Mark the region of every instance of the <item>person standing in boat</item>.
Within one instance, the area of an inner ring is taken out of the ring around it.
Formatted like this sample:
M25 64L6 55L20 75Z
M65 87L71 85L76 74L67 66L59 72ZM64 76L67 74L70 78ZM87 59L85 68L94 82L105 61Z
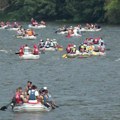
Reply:
M28 103L33 103L37 104L38 102L39 92L37 91L37 87L34 85L33 84L31 90L28 91L29 96L28 97Z

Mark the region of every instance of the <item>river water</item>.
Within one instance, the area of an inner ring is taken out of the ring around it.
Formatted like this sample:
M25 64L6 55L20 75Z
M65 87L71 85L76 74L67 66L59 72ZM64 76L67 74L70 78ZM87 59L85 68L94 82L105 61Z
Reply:
M58 35L54 33L60 24L52 23L48 23L47 28L38 30L35 31L38 35L36 40L23 40L15 38L15 32L6 30L0 30L0 83L0 106L6 105L11 99L14 94L16 88L20 86L25 87L27 81L29 80L36 84L38 88L45 86L47 86L54 99L59 106L59 108L46 113L13 113L9 107L6 111L0 111L0 120L62 120L120 120L120 71L120 60L119 62L120 54L120 27L114 26L103 26L102 31L96 32L83 32L82 37L74 37L69 39L62 35ZM72 59L65 59L61 57L65 52L65 50L62 51L48 52L44 54L41 54L41 58L38 60L20 60L18 56L14 53L18 51L20 45L27 44L32 47L34 43L38 43L40 38L46 39L48 37L57 39L58 43L59 43L65 47L69 43L74 43L78 46L86 37L96 37L100 36L105 40L106 46L108 50L106 51L107 55L103 57L104 56L99 56L82 59L78 58Z

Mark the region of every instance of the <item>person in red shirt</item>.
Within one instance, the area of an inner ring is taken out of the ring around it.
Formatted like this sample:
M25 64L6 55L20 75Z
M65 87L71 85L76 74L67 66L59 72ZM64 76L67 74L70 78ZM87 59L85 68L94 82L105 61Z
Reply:
M37 46L36 43L33 47L33 53L34 55L38 55L39 53L39 51Z

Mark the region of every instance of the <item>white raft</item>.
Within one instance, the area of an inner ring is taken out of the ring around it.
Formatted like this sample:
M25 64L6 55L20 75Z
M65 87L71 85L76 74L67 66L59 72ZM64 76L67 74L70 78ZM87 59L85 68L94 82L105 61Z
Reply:
M24 103L21 105L15 105L17 106L13 107L13 111L16 112L46 112L51 110L51 106L50 108L48 108L42 104L41 103L35 104Z
M19 56L20 59L33 60L39 59L40 57L40 55L36 55L29 53L31 54L25 54L21 56Z
M6 30L15 31L16 31L20 28L18 27L16 28L9 28Z
M44 47L43 48L39 48L40 51L56 51L57 49L58 48L50 47L48 48Z
M47 25L43 25L39 24L41 25L36 25L34 26L31 24L28 25L29 28L38 29L45 28L46 26Z
M96 31L100 31L101 29L102 28L97 29L97 28L90 29L84 28L82 28L78 30L86 32L88 31L95 32Z
M3 25L5 26L1 26L0 29L5 29L9 26L7 25Z
M37 38L37 37L33 35L32 36L24 35L26 36L19 35L15 37L23 39L33 40Z

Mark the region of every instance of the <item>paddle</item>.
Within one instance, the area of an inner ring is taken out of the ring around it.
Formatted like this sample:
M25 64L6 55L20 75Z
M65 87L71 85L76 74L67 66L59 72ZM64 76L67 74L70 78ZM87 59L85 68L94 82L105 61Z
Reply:
M2 106L0 109L0 110L5 111L9 106L10 104L11 106L12 100L11 102L6 105L7 106Z
M63 58L67 58L67 54L63 54L62 57Z
M19 52L14 53L17 54L19 54Z

